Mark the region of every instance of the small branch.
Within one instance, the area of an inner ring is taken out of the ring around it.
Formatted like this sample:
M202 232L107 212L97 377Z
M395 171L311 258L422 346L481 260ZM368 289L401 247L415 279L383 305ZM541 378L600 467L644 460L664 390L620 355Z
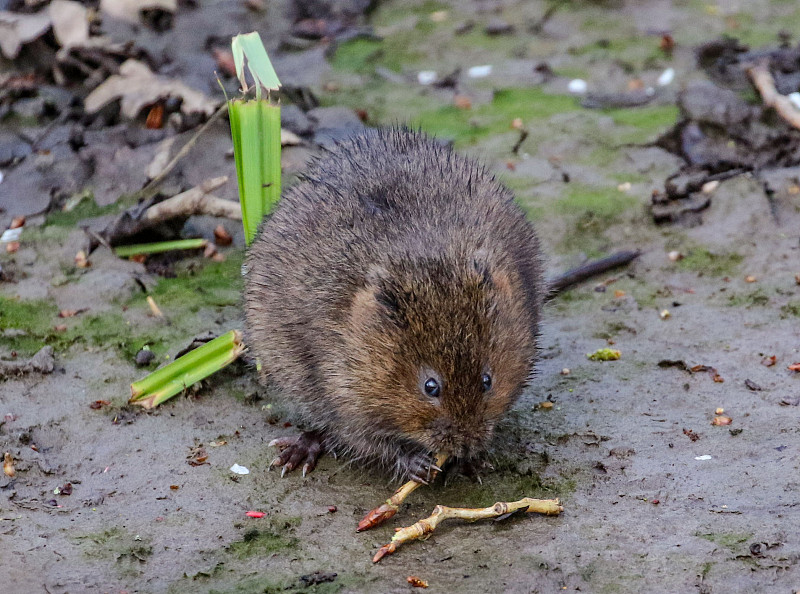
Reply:
M394 553L399 546L408 542L426 537L434 531L439 523L447 519L463 519L471 522L483 519L495 518L521 510L525 508L527 513L538 513L548 515L558 515L564 510L558 499L546 500L526 498L513 502L498 502L490 507L477 509L463 508L453 508L437 505L429 517L421 520L411 526L399 529L393 537L391 543L380 548L373 558L373 563L379 562L384 556Z
M186 143L156 177L151 180L138 194L142 197L149 197L157 187L167 176L182 158L186 156L196 143L199 138L223 113L227 112L227 102L224 102Z
M774 80L769 70L768 64L768 60L762 59L755 64L746 67L746 71L762 98L763 103L767 106L772 108L789 124L796 129L800 129L800 110L796 109L787 96L785 96L777 92Z
M557 294L564 290L592 277L601 274L618 267L626 265L638 257L642 253L636 249L635 251L620 251L610 256L589 262L583 265L570 270L563 274L549 281L547 287L547 299L551 299Z
M408 481L395 491L395 493L381 505L367 513L358 526L356 531L359 532L373 528L381 524L395 515L407 497L423 483L413 481ZM435 465L442 468L447 459L447 455L441 453L436 456ZM438 471L433 470L431 481L436 478Z
M142 220L149 222L151 226L175 217L202 214L214 216L221 216L237 220L242 220L241 208L238 202L225 200L209 194L225 184L228 179L227 175L215 178L208 179L198 186L162 201L148 208L142 216Z
M200 185L155 204L153 198L128 209L115 218L100 234L89 233L91 240L90 251L94 250L99 243L112 246L116 246L129 238L171 219L196 215L222 216L236 220L242 220L240 203L219 198L209 193L225 184L227 176L208 179Z

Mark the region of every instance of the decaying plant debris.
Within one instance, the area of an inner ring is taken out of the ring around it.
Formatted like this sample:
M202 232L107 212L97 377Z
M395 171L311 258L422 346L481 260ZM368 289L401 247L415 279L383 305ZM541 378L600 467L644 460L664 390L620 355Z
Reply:
M675 127L657 141L658 145L681 157L686 163L680 170L667 178L663 192L655 192L652 198L651 213L656 223L677 223L694 226L702 221L702 211L708 207L712 198L704 189L707 184L749 173L759 179L768 197L776 192L773 172L796 181L800 164L800 108L793 104L786 95L797 91L800 80L800 47L784 47L776 49L752 50L733 39L725 39L703 45L697 51L697 60L711 80L692 84L679 94L678 100L681 116ZM745 94L755 88L762 103L754 104L745 99Z

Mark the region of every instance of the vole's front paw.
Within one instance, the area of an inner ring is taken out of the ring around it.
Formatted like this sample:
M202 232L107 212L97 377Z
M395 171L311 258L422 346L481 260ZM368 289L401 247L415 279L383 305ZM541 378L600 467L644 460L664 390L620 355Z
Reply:
M441 469L435 463L435 457L430 453L423 453L425 452L405 456L399 459L397 463L401 473L405 478L424 484L428 484Z
M319 432L309 431L295 437L279 438L273 440L269 443L270 447L274 446L279 448L280 452L279 456L274 459L270 465L270 469L282 466L281 477L303 464L302 469L303 477L315 468L317 461L325 452L323 437Z
M458 471L465 476L477 483L482 484L481 474L483 474L494 471L493 465L487 460L472 458L467 459L462 459L458 461Z

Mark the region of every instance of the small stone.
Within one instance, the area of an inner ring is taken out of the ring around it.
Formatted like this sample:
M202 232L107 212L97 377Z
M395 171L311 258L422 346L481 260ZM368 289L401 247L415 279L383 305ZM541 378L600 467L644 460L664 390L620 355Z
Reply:
M434 71L420 71L417 76L418 83L425 86L429 85L433 83L437 80L437 73Z
M513 33L514 27L506 21L498 18L494 18L485 26L484 32L488 35L492 36L507 35Z
M561 375L566 376L570 374L571 372L572 371L568 368L563 368L560 373Z
M574 79L569 82L568 87L569 92L575 94L583 94L587 92L588 88L588 84L584 80L580 79Z
M717 180L714 180L707 182L703 185L701 189L702 193L706 194L710 194L716 190L721 183Z
M745 282L749 283L753 283L757 281L757 277L753 276L754 275L749 275L745 277Z
M680 260L684 258L684 256L681 252L677 251L670 251L667 256L670 261L675 262Z
M136 354L135 358L135 362L137 366L142 367L150 364L155 358L155 354L151 350L147 349L142 349Z
M467 74L469 78L484 78L490 75L492 71L492 65L480 65L468 68Z
M671 314L669 310L665 309L664 309L660 311L659 316L662 320L665 320L671 317Z

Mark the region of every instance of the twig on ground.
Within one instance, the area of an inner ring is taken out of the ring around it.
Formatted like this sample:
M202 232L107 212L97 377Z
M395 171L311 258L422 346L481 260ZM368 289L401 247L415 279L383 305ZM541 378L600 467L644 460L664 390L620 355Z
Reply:
M626 265L638 257L642 252L635 250L633 251L621 251L604 258L597 260L591 261L583 265L570 270L563 274L549 281L547 287L547 299L551 299L560 292L592 277L601 274L618 267Z
M384 556L394 553L399 546L408 542L426 537L434 531L439 523L447 519L456 518L472 521L503 516L526 508L527 513L538 513L548 515L558 515L564 510L558 499L547 500L528 498L524 498L514 502L498 502L490 507L477 509L461 508L453 508L437 505L430 516L408 527L398 529L390 543L380 548L373 558L373 563L379 562Z
M779 93L775 86L775 82L769 70L769 61L763 58L756 63L746 67L746 71L762 98L763 103L767 106L772 108L789 124L795 128L800 129L800 111L792 103L788 97Z
M199 138L223 113L227 112L228 107L227 103L223 103L208 119L165 166L162 171L143 188L139 192L139 197L150 197L154 192L157 187L167 176L183 157L185 157L193 147Z
M153 205L154 200L145 201L130 208L117 217L99 234L85 230L90 237L90 253L101 243L108 246L117 246L126 239L174 218L202 215L219 216L238 220L242 219L240 203L219 198L210 193L223 185L228 180L227 175L209 179L197 186Z
M223 199L210 194L215 190L225 184L228 179L227 175L214 178L208 179L198 186L169 198L150 207L143 213L142 220L150 222L151 226L175 217L201 214L215 216L220 216L238 220L242 219L240 203Z
M367 513L357 527L357 532L368 530L377 526L394 516L407 497L423 483L415 481L409 481L396 490L394 494L381 505ZM437 467L442 467L447 459L447 455L439 453L436 457L435 463ZM438 471L433 469L431 481L436 478Z

